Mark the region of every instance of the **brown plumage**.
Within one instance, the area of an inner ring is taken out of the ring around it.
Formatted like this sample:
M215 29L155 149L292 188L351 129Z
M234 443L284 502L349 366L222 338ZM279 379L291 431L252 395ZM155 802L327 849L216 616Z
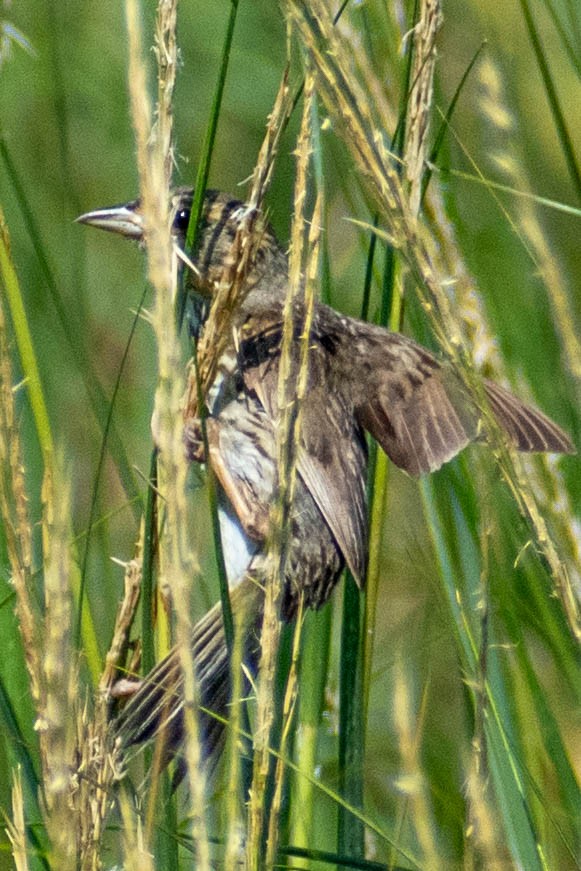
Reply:
M394 463L413 477L436 470L472 441L485 439L480 412L454 369L409 338L337 313L326 305L316 304L310 337L307 394L302 406L301 439L297 455L298 483L291 514L284 582L283 617L293 619L300 594L308 606L319 607L327 600L346 563L359 583L363 582L366 560L367 530L365 430L373 436ZM275 428L279 418L278 385L283 306L288 286L287 258L269 227L265 227L256 259L247 278L246 294L234 315L235 340L226 348L209 402L208 439L210 458L204 458L196 420L186 426L186 442L193 460L210 460L222 488L220 512L229 581L233 588L234 610L251 601L250 615L246 621L246 659L252 670L256 667L263 597L255 592L268 575L268 557L264 546L271 506L277 491ZM115 728L124 746L150 738L166 725L166 738L173 749L181 738L179 666L173 653L148 676L120 715ZM210 299L223 272L244 206L217 192L206 193L200 243L195 261L199 274L189 274L193 290ZM568 436L550 419L494 383L482 383L492 414L512 445L523 451L574 452ZM229 673L219 605L195 627L193 642L203 705L223 715L227 711ZM143 230L138 202L81 215L80 221L141 240ZM178 189L173 196L173 228L177 243L183 247L192 199L192 190ZM202 718L209 752L218 745L222 730L214 720ZM296 337L303 333L304 315L299 305L294 312Z

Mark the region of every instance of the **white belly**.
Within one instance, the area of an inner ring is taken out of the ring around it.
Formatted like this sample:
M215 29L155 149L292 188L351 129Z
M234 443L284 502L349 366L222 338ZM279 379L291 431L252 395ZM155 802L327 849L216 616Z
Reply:
M230 506L220 506L218 511L220 526L222 548L228 583L230 587L234 587L242 580L257 549L257 545L245 535L237 518Z

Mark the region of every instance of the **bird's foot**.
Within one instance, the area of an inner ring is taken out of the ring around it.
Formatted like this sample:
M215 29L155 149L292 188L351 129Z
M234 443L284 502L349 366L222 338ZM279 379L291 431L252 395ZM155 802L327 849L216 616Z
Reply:
M143 685L143 680L135 680L126 678L122 678L113 683L110 694L113 699L126 699L132 697Z
M183 437L187 459L193 462L201 463L205 462L205 455L204 444L201 421L199 418L189 418L185 423Z

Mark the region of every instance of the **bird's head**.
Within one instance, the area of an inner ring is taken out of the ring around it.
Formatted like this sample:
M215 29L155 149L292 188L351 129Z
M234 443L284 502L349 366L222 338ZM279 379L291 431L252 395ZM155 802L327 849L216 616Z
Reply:
M198 242L193 259L196 272L192 280L195 288L203 293L212 293L216 283L221 277L228 258L232 250L232 244L241 220L248 211L248 206L224 193L208 189L205 195L201 215ZM81 223L119 234L140 243L144 240L144 222L140 199L126 203L94 210L81 215L76 220ZM181 251L185 249L186 236L193 200L193 188L180 187L173 190L169 211L173 238ZM258 280L273 257L277 260L280 271L280 258L284 256L270 227L261 228L261 239L254 266L254 283Z

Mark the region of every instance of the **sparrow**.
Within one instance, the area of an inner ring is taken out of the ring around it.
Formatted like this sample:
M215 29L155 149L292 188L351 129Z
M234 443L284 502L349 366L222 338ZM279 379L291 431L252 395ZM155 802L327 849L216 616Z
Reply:
M307 391L302 401L296 487L290 513L284 567L281 618L294 620L300 605L319 609L328 599L346 565L360 586L364 585L368 527L366 433L371 434L395 465L414 478L437 470L471 442L486 442L486 431L479 408L454 366L402 334L341 314L321 302L315 305L309 336ZM278 388L285 299L289 288L288 257L266 222L252 264L246 274L241 302L233 313L232 334L217 364L215 380L207 394L207 452L198 418L186 420L183 435L190 460L210 463L220 487L219 520L233 612L243 626L245 673L255 673L259 659L264 586L272 571L267 543L272 505L278 494L276 434L281 413ZM122 749L161 734L169 756L177 751L182 737L182 680L177 654L173 650L143 681L112 725ZM205 194L197 247L186 280L201 328L231 255L233 240L248 207L224 193L210 190ZM223 739L223 723L207 711L227 718L231 675L219 603L193 628L192 647L200 691L202 731L206 755L212 758ZM544 414L492 381L482 380L483 389L490 411L511 446L522 452L576 452L567 434ZM85 213L76 220L141 242L145 234L139 200ZM171 197L172 232L176 245L183 251L193 198L192 188L176 188ZM305 313L301 302L293 308L294 337L293 362L298 367L300 337L304 331Z

